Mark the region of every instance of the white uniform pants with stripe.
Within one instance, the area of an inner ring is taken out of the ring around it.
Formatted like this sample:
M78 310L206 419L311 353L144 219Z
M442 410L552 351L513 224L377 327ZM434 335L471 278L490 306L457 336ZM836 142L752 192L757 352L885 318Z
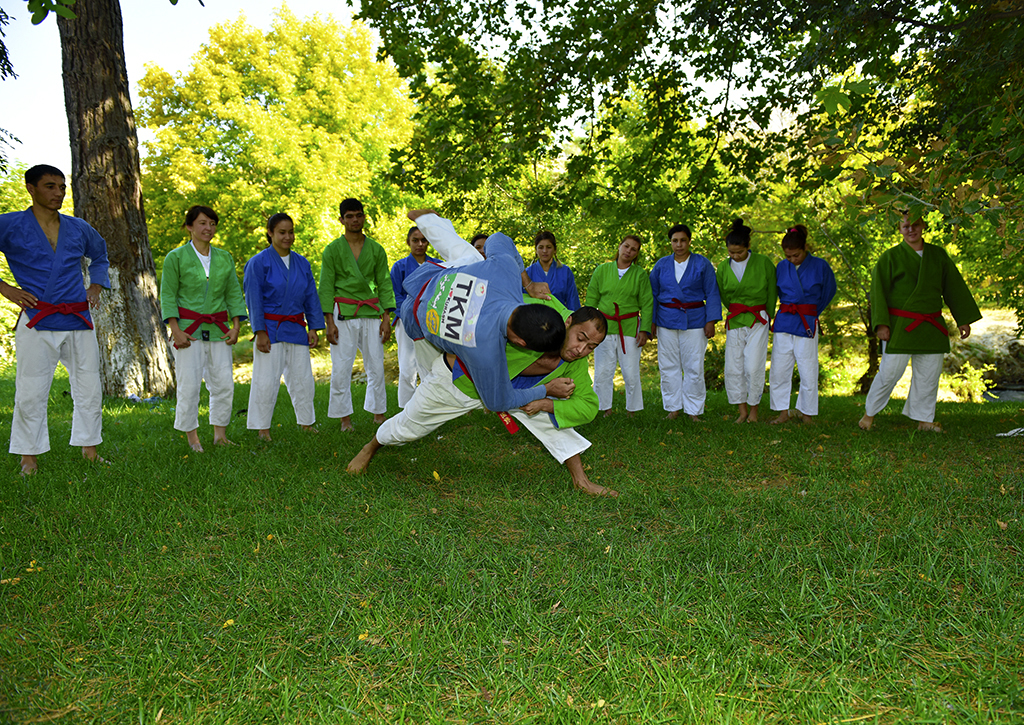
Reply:
M594 352L594 379L593 388L599 399L599 409L603 412L612 408L613 401L615 368L617 363L621 369L625 390L627 411L633 412L643 410L643 398L640 377L640 360L642 348L637 346L635 337L624 337L625 353L618 335L609 333Z
M27 328L28 317L20 314L15 333L16 363L16 386L9 452L16 455L36 455L48 452L50 448L47 420L47 405L54 372L59 361L68 369L73 408L70 446L93 446L102 443L102 392L99 369L99 353L95 330L50 331Z
M352 371L357 350L362 352L364 367L368 379L363 409L375 415L386 413L387 405L383 359L383 345L380 338L381 319L375 317L347 319L337 322L338 334L338 343L330 346L332 364L328 418L340 418L350 416L353 412L353 405L351 387ZM337 304L333 313L337 314Z
M885 408L892 392L904 373L908 362L912 364L912 374L909 392L902 413L913 420L921 422L934 422L939 383L943 362L943 354L890 354L885 351L886 343L883 343L883 350L878 372L873 380L866 399L865 411L868 416L875 416Z
M398 318L394 329L394 333L397 345L399 369L398 390L398 404L400 408L404 408L414 393L418 376L421 384L427 378L428 372L421 368L417 355L416 344L406 332L402 322Z
M473 410L484 409L481 401L467 396L452 383L450 372L442 357L438 357L428 379L418 387L404 410L381 424L376 433L376 440L383 446L399 446L425 437L446 422ZM528 416L520 410L508 411L517 421L531 432L560 463L586 450L591 444L572 428L559 429L555 427L547 413Z
M727 333L724 366L724 381L729 404L736 405L744 403L750 406L759 404L764 391L769 331L768 325L756 323L751 327L729 329Z
M198 429L198 411L201 383L205 380L209 396L209 424L216 426L228 427L231 419L234 387L232 363L232 347L221 341L209 341L195 340L187 347L174 350L177 396L174 429L187 432Z
M247 428L251 430L265 430L270 428L282 377L292 402L297 424L311 427L315 422L314 398L315 384L311 366L309 346L285 342L272 343L269 354L259 351L253 342L253 365L247 417Z
M702 328L681 330L659 327L657 348L663 406L664 410L671 412L682 410L686 415L701 415L704 411L706 396L706 388L704 376L704 362L708 341Z
M779 332L774 333L769 379L770 391L770 408L775 411L788 410L792 392L792 376L795 365L800 375L800 383L796 406L797 411L808 416L816 416L818 412L818 375L819 369L818 346L818 334L816 329L814 338Z

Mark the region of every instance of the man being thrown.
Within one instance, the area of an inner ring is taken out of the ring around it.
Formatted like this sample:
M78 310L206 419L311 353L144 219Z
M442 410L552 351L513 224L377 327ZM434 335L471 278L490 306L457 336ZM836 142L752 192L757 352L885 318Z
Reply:
M408 214L441 257L449 263L449 268L430 263L423 264L405 279L404 288L407 294L401 312L402 326L417 343L417 357L424 369L432 370L439 351L455 355L457 371L467 373L475 384L486 407L495 412L511 410L547 396L568 397L572 390L563 390L568 381L549 383L549 390L515 389L510 382L505 353L506 342L539 352L554 352L560 350L565 334L564 318L548 306L523 303L522 290L523 263L513 241L504 234L494 234L486 241L486 259L456 233L451 223L429 210L414 210Z
M101 287L109 288L106 246L101 236L84 220L59 214L67 190L63 173L52 166L38 165L25 172L26 188L33 202L28 210L0 215L0 246L18 286L0 280L0 294L22 308L15 331L16 363L16 391L9 452L21 456L22 475L34 474L38 468L37 455L48 451L47 404L53 373L59 361L67 367L74 405L70 445L81 446L83 458L103 463L95 448L102 441L102 402L98 345L89 310L99 304ZM89 288L85 287L81 267L83 257L89 259Z
M592 421L598 412L598 397L591 387L588 357L606 336L607 324L604 317L595 307L584 307L570 314L556 299L546 303L566 316L566 336L560 352L542 354L510 345L506 345L506 354L512 385L540 389L556 375L573 379L575 392L567 399L542 398L508 413L532 432L555 458L568 469L574 486L591 495L618 497L617 491L590 482L584 471L580 456L591 444L571 427ZM426 383L418 388L404 411L381 426L376 435L348 465L348 473L364 473L374 456L382 446L401 445L424 437L445 422L472 410L483 408L479 395L468 376L460 375L453 381L451 367L455 360L450 355L437 361Z
M859 421L860 428L870 431L875 417L887 404L892 391L904 373L908 362L912 362L912 378L903 414L918 422L918 430L942 432L941 426L933 421L944 352L950 352L949 333L941 311L945 301L958 327L961 340L971 334L970 324L981 319L982 315L961 274L943 248L923 242L924 221L904 214L899 228L904 241L884 252L873 270L871 293L872 324L883 347L879 370L870 387L865 404L865 414Z

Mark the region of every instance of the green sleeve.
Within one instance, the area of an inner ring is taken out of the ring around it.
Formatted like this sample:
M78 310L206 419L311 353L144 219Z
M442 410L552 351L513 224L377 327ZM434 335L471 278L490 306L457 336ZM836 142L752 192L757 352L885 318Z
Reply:
M638 282L638 296L641 312L640 331L650 334L652 330L654 306L653 292L649 273L641 268L642 273Z
M176 248L166 255L163 266L160 289L161 311L162 317L165 323L172 318L178 318L179 314L178 309L179 265L179 255Z
M589 371L589 356L578 360L564 364L554 371L541 382L543 384L556 377L571 377L575 383L575 389L572 396L567 400L554 399L553 403L555 423L561 429L583 425L594 420L598 411L598 398L593 389Z
M883 253L874 267L871 275L870 302L872 332L882 325L891 326L890 316L888 311L889 307L888 294L892 284L891 277L890 256L888 251Z
M334 295L336 275L336 252L335 247L337 240L328 245L323 252L319 283L317 287L322 311L327 315L333 314L334 306Z
M377 243L376 249L374 277L380 303L381 310L395 310L396 304L394 290L391 279L386 250Z
M767 279L768 294L766 300L766 309L769 319L773 319L775 315L777 302L777 293L778 295L776 276L776 268L772 263L771 259L766 256L761 256L764 261L763 265Z
M955 264L946 254L943 273L942 296L958 326L972 323L981 319L982 315L973 295Z
M234 263L233 258L229 253L225 251L229 265L229 270L227 278L225 282L225 298L229 319L237 317L241 320L247 319L247 310Z

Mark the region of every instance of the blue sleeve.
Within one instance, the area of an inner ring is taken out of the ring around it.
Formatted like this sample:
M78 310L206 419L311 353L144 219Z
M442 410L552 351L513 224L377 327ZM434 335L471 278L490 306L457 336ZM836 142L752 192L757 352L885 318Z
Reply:
M722 305L715 271L710 261L705 259L705 266L702 278L706 303L707 321L712 322L722 320Z
M90 284L99 284L105 288L110 289L109 274L109 264L105 240L100 235L91 225L81 221L82 232L85 237L85 256L90 259L90 264L88 269Z
M321 308L319 297L316 285L309 262L303 257L305 277L306 277L306 287L303 304L308 329L313 330L322 330L326 328L324 313Z
M578 291L573 272L570 267L565 267L567 274L568 280L567 284L566 305L570 312L578 310L581 306Z
M826 261L822 259L822 291L818 306L818 312L819 316L834 298L837 291L837 286L835 276L833 271Z
M659 313L660 306L659 301L660 289L659 268L662 264L660 259L655 264L650 274L650 281L654 303L652 318L652 322L654 326L660 326Z
M258 254L248 260L243 271L243 285L245 301L249 316L250 326L253 332L266 331L262 294L263 263Z

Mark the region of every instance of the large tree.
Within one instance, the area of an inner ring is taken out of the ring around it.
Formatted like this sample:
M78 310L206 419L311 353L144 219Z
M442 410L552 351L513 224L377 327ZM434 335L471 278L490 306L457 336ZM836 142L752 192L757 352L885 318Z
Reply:
M151 65L139 85L141 98L140 119L157 137L147 144L144 181L155 252L160 256L181 243L183 212L192 204L210 205L220 216L217 243L230 250L239 266L265 246L265 221L272 213L284 211L294 216L301 251L316 264L325 245L339 233L337 203L347 196L363 197L373 211L387 205L392 192L382 181L391 149L404 145L412 131L412 105L406 88L391 63L376 61L374 38L362 22L347 27L320 15L301 19L281 7L267 32L251 26L242 19L212 27L208 39L194 56L192 69L174 75Z
M118 0L91 0L75 5L76 18L58 17L63 60L63 77L72 156L71 178L76 215L91 223L106 240L110 262L111 290L104 294L102 306L94 313L101 352L101 374L105 394L119 396L148 392L165 397L173 388L173 372L158 302L155 272L143 208L137 135L130 101L124 56L122 20Z

